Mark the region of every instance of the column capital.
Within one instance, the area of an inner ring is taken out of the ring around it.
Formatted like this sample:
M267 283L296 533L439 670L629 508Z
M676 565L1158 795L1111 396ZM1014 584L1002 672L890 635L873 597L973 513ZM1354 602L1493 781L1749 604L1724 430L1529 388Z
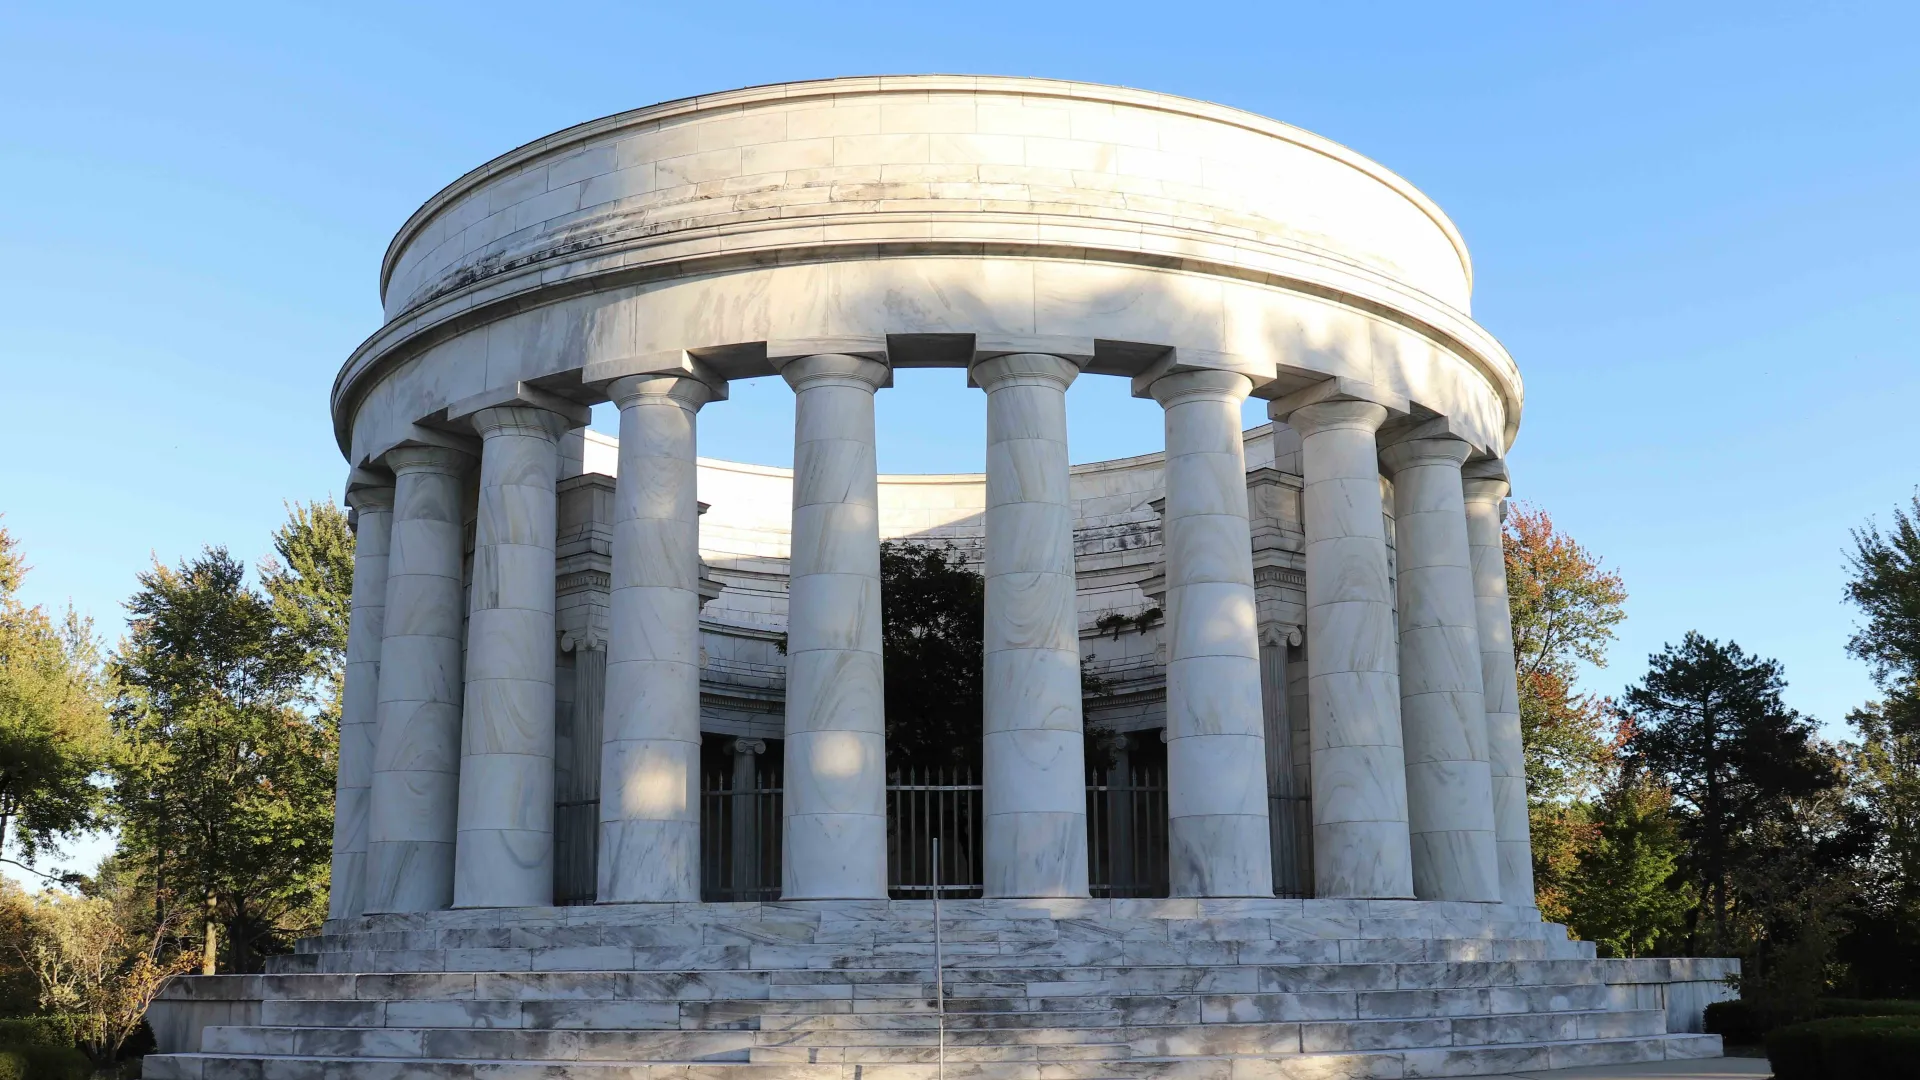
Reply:
M644 401L662 404L672 404L693 412L712 401L727 397L725 380L716 381L695 374L673 373L648 373L620 377L611 381L605 389L610 399L621 410Z
M1186 400L1198 398L1230 401L1236 405L1247 398L1254 384L1248 376L1238 372L1221 369L1195 369L1168 373L1154 380L1147 388L1147 393L1165 408Z
M847 353L818 353L800 356L770 359L783 379L797 392L815 386L837 383L856 384L872 391L892 386L892 370L885 362Z
M731 744L731 750L735 755L746 756L758 755L767 752L767 743L763 739L736 738Z
M420 443L405 443L388 450L380 461L397 476L406 473L441 473L459 476L472 466L475 457L467 452L450 447Z
M968 381L990 393L1004 386L1023 385L1044 385L1064 391L1080 373L1082 360L1051 353L1003 353L976 360L968 368Z
M1468 475L1463 477L1463 489L1465 501L1469 504L1483 503L1490 504L1497 504L1506 498L1510 491L1510 486L1507 480L1493 477L1476 477Z
M380 512L391 512L394 506L395 490L391 484L378 486L368 485L349 487L344 498L345 504L357 513Z
M1386 406L1367 401L1341 399L1323 401L1295 408L1283 415L1276 411L1277 402L1269 410L1270 416L1285 423L1303 437L1322 431L1342 428L1363 430L1373 435L1388 418L1389 412Z
M453 427L470 426L478 430L480 412L501 408L541 410L555 415L572 427L585 427L591 420L591 407L522 382L517 382L473 395L449 405L445 411L444 424Z
M1462 466L1471 452L1471 446L1464 440L1449 436L1407 439L1382 446L1379 451L1380 461L1390 476L1406 469L1419 466L1447 465L1457 469Z
M472 414L470 421L475 431L485 440L503 436L533 437L556 441L575 425L572 417L542 407L532 406L500 405L481 409Z

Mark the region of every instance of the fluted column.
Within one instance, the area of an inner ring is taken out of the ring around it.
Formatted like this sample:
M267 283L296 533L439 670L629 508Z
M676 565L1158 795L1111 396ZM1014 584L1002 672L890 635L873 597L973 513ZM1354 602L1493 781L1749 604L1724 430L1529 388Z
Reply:
M499 406L479 410L471 419L482 445L468 638L454 906L459 907L543 906L552 904L554 787L555 573L559 439L570 423L555 412L528 406Z
M1505 479L1468 477L1463 483L1468 539L1471 556L1492 785L1494 824L1502 902L1517 909L1537 910L1532 869L1526 777L1503 542L1502 506L1509 489Z
M1190 371L1164 376L1151 384L1150 393L1163 406L1165 425L1165 480L1164 541L1168 609L1167 720L1170 871L1172 896L1251 897L1274 895L1260 663L1241 411L1252 384L1245 375L1224 371Z
M1310 753L1316 897L1412 898L1413 888L1394 635L1394 599L1388 576L1376 433L1388 414L1384 407L1365 401L1335 400L1305 406L1276 417L1301 434L1306 575Z
M369 807L377 713L379 665L385 607L394 500L393 487L359 487L347 493L347 502L355 510L355 550L343 687L341 695L334 826L328 914L329 919L355 918L364 912Z
M697 411L715 395L705 381L680 375L622 377L608 391L620 410L619 462L614 501L604 742L601 756L600 843L597 896L600 902L694 902L700 895L698 505L696 497Z
M1393 479L1400 624L1400 693L1414 887L1418 899L1494 902L1500 897L1478 627L1460 469L1470 449L1462 439L1444 437L1413 439L1386 447L1380 455Z
M984 360L973 366L971 377L987 392L986 543L983 692L985 891L986 897L1085 897L1089 895L1083 721L1065 403L1065 392L1080 370L1072 361L1048 354L1012 354Z
M368 834L366 913L414 912L444 909L452 905L461 741L463 624L464 620L462 478L472 459L467 455L441 446L410 446L388 452L383 463L395 474L394 509L387 580L385 632L381 641Z
M783 899L883 899L886 895L885 757L874 394L890 374L885 364L846 354L816 354L784 362L779 372L795 391L796 413L788 619L784 815Z

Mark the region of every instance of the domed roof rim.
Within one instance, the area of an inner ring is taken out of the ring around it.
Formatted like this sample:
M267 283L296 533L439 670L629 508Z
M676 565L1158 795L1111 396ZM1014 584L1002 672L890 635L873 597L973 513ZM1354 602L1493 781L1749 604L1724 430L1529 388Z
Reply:
M1473 283L1473 266L1462 235L1438 205L1398 173L1333 140L1258 113L1193 98L1114 85L1021 76L921 75L852 76L765 84L669 100L583 122L520 145L463 174L437 192L412 213L388 245L382 261L378 291L383 305L399 255L415 234L444 207L485 180L561 148L619 128L759 101L890 91L991 90L1103 102L1151 108L1237 126L1292 143L1331 158L1376 179L1404 197L1437 224L1457 254L1469 294Z

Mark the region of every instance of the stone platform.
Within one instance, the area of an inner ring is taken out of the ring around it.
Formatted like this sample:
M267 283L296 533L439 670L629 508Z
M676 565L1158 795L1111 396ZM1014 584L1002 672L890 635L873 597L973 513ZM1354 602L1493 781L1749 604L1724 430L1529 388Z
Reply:
M1190 900L964 901L943 902L946 1076L997 1080L1338 1078L1455 1076L1719 1056L1720 1038L1696 1033L1703 1004L1730 995L1723 981L1738 961L1713 959L1600 960L1558 926L1489 905L1387 901ZM811 902L467 910L334 921L263 975L186 977L171 985L149 1014L161 1048L145 1062L147 1080L604 1077L608 1080L934 1080L942 1068L930 901Z

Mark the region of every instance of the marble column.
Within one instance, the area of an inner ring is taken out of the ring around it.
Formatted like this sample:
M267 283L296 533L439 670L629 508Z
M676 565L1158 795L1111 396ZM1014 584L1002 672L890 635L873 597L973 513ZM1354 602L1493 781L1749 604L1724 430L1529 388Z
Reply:
M384 627L388 568L393 516L394 491L393 487L359 487L348 492L346 500L355 512L355 546L349 623L340 711L336 793L328 919L357 918L365 908L367 829L377 711L380 650Z
M1085 897L1089 895L1083 719L1065 402L1065 391L1080 371L1075 363L1054 355L1031 353L998 356L976 363L969 374L987 392L984 655L983 659L984 891L988 898Z
M1280 418L1301 435L1307 607L1307 651L1315 896L1323 898L1413 898L1413 889L1394 633L1394 595L1389 585L1376 433L1388 414L1384 407L1365 401L1337 400L1303 406Z
M874 394L889 378L889 369L880 362L844 354L817 354L784 361L779 371L796 393L795 443L788 618L782 899L885 899L887 883L884 719Z
M608 390L620 410L619 461L614 500L604 741L601 754L600 847L597 896L600 902L696 902L700 897L698 504L696 498L697 412L715 394L706 382L680 374L621 377Z
M1463 483L1468 539L1472 561L1477 630L1485 704L1501 901L1512 908L1536 911L1524 756L1503 542L1502 511L1509 484L1505 479L1468 477Z
M1164 547L1166 564L1168 661L1166 716L1171 896L1270 897L1274 895L1260 662L1241 414L1252 381L1236 372L1205 370L1171 374L1154 381L1148 390L1165 411Z
M387 579L385 632L381 642L368 832L365 913L423 912L447 908L452 904L461 740L463 632L464 618L462 478L472 459L462 452L438 446L408 446L389 451L383 462L395 474L395 496Z
M1418 899L1488 902L1499 900L1499 882L1476 604L1460 469L1470 449L1462 439L1441 437L1412 439L1383 448L1380 458L1393 478L1399 614L1401 723L1405 754L1408 813L1415 895Z
M558 443L570 422L556 413L532 406L499 406L480 410L471 417L482 446L468 634L454 907L551 906L553 881L555 621Z

